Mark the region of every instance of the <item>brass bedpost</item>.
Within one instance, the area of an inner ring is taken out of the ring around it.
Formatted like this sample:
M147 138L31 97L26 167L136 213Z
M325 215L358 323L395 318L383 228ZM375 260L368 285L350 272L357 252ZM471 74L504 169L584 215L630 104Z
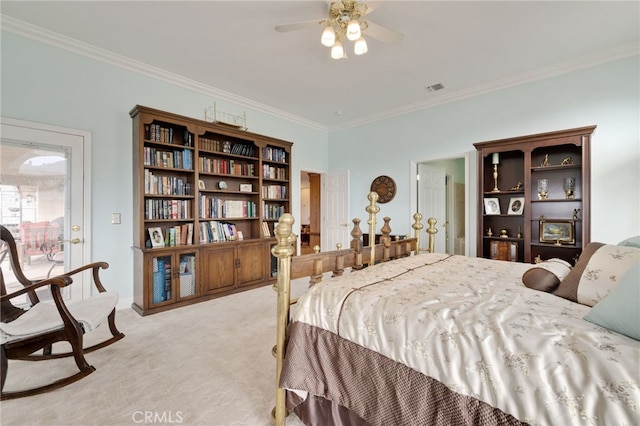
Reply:
M429 225L426 231L429 235L429 253L434 253L434 249L435 235L438 231L435 226L435 225L437 221L434 217L430 217L427 221L428 225Z
M370 252L370 260L369 265L375 265L375 235L376 215L380 209L376 204L378 199L378 195L375 191L371 191L368 196L370 203L366 208L366 210L369 214L369 219L367 223L369 224L369 245L371 249Z
M420 232L423 228L423 224L421 222L423 216L419 213L418 212L413 215L414 220L414 224L412 224L412 228L414 229L414 236L416 239L416 244L415 255L418 255L420 252Z
M291 214L285 213L280 218L278 224L274 230L275 235L278 243L272 248L271 252L278 260L278 267L276 287L277 293L277 338L276 345L273 351L277 361L276 368L276 401L275 406L272 412L272 417L276 426L283 426L287 413L285 399L285 391L279 385L285 351L286 331L289 319L290 301L291 257L294 252L292 234L292 227L294 223L294 219Z

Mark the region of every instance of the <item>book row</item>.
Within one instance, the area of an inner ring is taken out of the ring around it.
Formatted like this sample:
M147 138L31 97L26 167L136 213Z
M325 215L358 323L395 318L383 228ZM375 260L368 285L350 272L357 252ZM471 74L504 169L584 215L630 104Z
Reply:
M242 240L242 234L238 232L235 224L228 222L224 222L212 220L213 221L204 221L200 222L200 243L202 244L229 241Z
M179 219L191 219L192 200L160 199L147 199L145 202L145 211L144 216L145 220Z
M264 178L273 179L285 180L287 179L286 174L286 170L285 168L275 167L267 165L263 165L263 176Z
M200 198L200 203L199 218L250 218L257 217L257 206L255 202L246 200L227 200L210 196L202 195Z
M145 127L145 139L150 141L173 144L176 143L181 143L186 146L193 146L193 135L185 129L182 132L183 139L179 141L174 137L177 132L171 127L164 127L159 124L147 124Z
M264 147L262 151L263 159L270 161L285 163L287 162L286 157L287 153L284 149L272 147Z
M255 176L255 165L250 163L242 162L238 162L233 160L219 159L213 159L205 157L199 157L199 167L201 172L224 174L244 176L249 176L247 177Z
M272 220L275 219L279 219L285 212L284 206L277 205L265 203L263 203L263 218Z
M176 176L156 175L150 169L145 169L144 174L144 191L145 195L191 195L192 191L191 184L184 179Z
M236 143L232 143L228 141L223 141L201 137L199 139L199 147L203 150L234 154L243 156L254 157L255 151L254 146L249 144Z
M159 149L152 147L144 147L144 166L152 166L170 168L179 168L187 170L193 170L193 153L190 149L176 150L170 151Z
M180 245L193 245L193 223L189 223L187 224L177 225L165 228L164 230L160 227L152 227L148 228L149 238L147 245L148 248L153 248L172 247Z
M282 185L264 185L262 188L262 197L272 199L287 199L287 187Z

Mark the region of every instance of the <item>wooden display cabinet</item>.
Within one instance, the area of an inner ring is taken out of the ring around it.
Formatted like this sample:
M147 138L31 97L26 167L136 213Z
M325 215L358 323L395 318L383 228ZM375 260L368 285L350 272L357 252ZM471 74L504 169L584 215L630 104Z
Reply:
M474 144L478 152L478 219L477 256L488 258L495 257L498 241L510 243L510 253L517 252L517 261L530 263L556 257L573 263L590 239L590 137L596 126L572 129L478 143Z
M290 142L251 133L229 125L204 121L136 105L130 113L133 125L134 247L134 311L146 315L267 284L273 281L270 271L273 226L283 212L290 212ZM164 269L163 286L159 282L159 264ZM150 236L162 235L157 241ZM190 268L185 267L185 258Z

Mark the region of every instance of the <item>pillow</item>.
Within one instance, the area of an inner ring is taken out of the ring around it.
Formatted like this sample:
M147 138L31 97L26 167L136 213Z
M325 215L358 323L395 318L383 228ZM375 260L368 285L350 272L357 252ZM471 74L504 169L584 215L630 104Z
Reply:
M567 262L561 259L556 258L552 258L536 265L524 273L522 277L523 284L527 287L536 290L547 292L553 291L567 275L571 270L571 265Z
M622 241L617 245L621 246L627 246L640 248L640 235L632 237L631 237Z
M607 296L624 274L636 264L640 262L640 249L632 247L602 244L595 251L588 245L585 249L588 259L585 263L582 255L579 260L580 266L583 269L576 285L574 281L564 283L568 280L575 280L574 270L578 268L578 263L576 266L560 285L556 294L585 305L592 306Z
M589 313L583 318L588 321L640 341L640 263L636 263L618 282L609 295L594 305Z
M555 295L572 301L577 302L577 292L580 279L592 255L601 247L606 244L596 242L592 242L585 246L578 260L575 265L566 277L561 281L559 286L554 292Z

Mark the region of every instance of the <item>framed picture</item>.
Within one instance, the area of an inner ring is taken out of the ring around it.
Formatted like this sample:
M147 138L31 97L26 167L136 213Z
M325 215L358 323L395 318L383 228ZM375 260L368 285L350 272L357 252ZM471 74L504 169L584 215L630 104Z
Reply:
M203 180L199 180L198 183L198 189L201 190L205 190L206 188L205 189L205 184Z
M500 209L499 199L497 198L485 198L484 200L485 212L486 215L497 215L501 214Z
M523 214L524 204L524 197L515 197L510 199L510 201L508 209L508 214L511 215L521 215Z
M165 246L163 233L161 228L159 227L153 227L148 229L152 246L152 248L160 248Z
M575 244L575 222L570 220L565 221L559 220L551 221L541 220L540 223L539 240L544 243L565 244Z
M241 192L252 192L252 184L240 184L240 188L239 188Z

